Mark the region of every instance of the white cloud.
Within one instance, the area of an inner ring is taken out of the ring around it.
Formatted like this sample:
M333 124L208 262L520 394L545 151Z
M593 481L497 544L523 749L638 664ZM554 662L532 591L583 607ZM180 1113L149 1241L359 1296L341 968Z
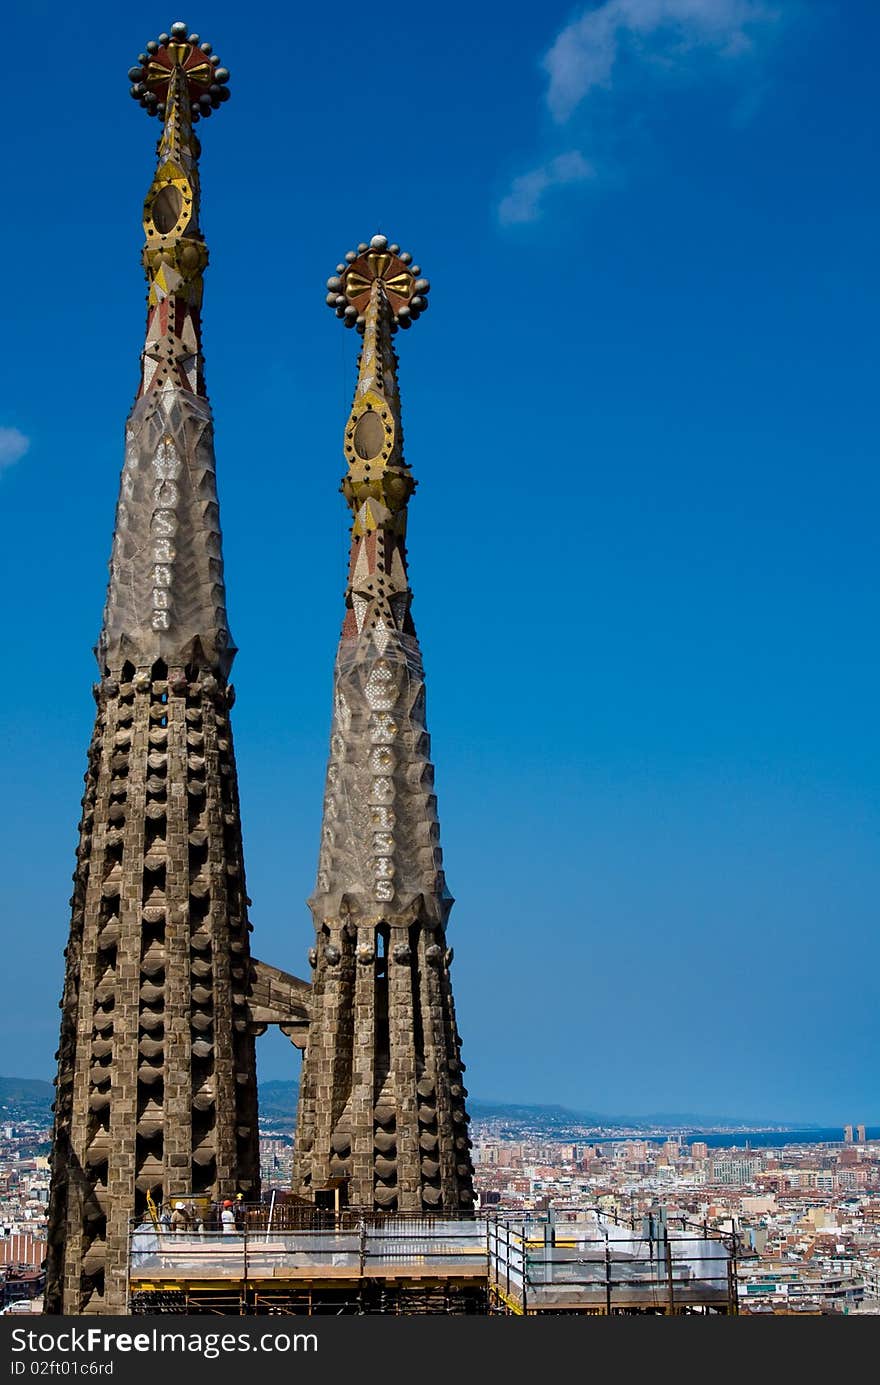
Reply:
M552 189L587 180L595 176L595 170L579 151L573 150L555 157L543 165L515 178L508 193L500 203L498 213L501 223L507 225L536 221L542 212L542 202L546 193Z
M778 17L777 9L761 0L604 0L562 29L541 63L550 78L546 98L551 114L557 122L564 123L594 88L610 88L618 58L626 52L647 63L680 64L694 51L703 50L729 59L751 50L753 28Z
M0 471L14 464L28 451L30 444L30 439L18 429L13 427L0 427Z
M785 15L790 16L801 0L602 0L583 11L560 32L540 63L549 78L545 99L552 118L562 126L583 106L577 129L578 144L588 153L574 152L551 157L537 167L515 178L498 207L499 222L506 225L537 221L543 212L545 194L554 188L596 177L607 161L587 157L612 139L614 130L631 129L665 89L670 76L688 82L708 79L707 59L731 63L755 50L758 32ZM759 106L764 87L749 64L753 88L736 106L732 120L744 124ZM607 94L604 104L591 103L586 99L600 90Z

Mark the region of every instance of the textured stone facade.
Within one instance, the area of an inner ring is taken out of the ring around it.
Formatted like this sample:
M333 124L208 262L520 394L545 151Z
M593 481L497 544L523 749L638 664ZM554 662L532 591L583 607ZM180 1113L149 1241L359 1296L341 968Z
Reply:
M348 472L341 485L353 515L347 609L335 667L334 710L316 891L310 901L316 932L311 1022L301 1081L293 1185L306 1197L342 1182L353 1205L405 1211L471 1208L474 1199L463 1071L450 979L451 952L444 936L452 902L443 871L421 656L412 617L405 542L407 503L416 485L405 461L393 334L424 311L429 286L407 256L377 236L350 256L329 282L328 301L345 321L364 332L355 398L344 436Z

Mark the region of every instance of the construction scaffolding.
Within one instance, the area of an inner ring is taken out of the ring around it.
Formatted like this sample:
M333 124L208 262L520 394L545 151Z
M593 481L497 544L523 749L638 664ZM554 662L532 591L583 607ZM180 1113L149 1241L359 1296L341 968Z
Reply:
M279 1209L282 1228L260 1223L252 1211L241 1228L230 1231L173 1232L145 1223L132 1229L130 1264L131 1313L407 1313L427 1312L482 1313L487 1312L486 1229L481 1221L412 1216L359 1216L353 1212L325 1213L288 1207Z
M661 1213L623 1223L594 1208L560 1215L549 1213L542 1217L500 1218L487 1221L489 1311L515 1315L562 1314L613 1315L618 1314L737 1314L735 1238L682 1220L673 1229Z
M685 1223L672 1229L660 1215L624 1225L597 1209L518 1215L495 1212L464 1219L459 1216L361 1213L354 1209L329 1212L291 1205L242 1209L236 1228L171 1230L152 1219L131 1227L128 1307L132 1314L461 1314L667 1314L736 1312L735 1244L730 1236Z

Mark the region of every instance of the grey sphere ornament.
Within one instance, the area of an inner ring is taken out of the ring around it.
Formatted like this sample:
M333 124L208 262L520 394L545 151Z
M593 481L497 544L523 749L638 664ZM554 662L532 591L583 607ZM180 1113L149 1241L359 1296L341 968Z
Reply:
M171 25L171 32L174 37L180 39L185 39L188 32L188 25L180 20Z
M384 251L387 247L388 243L387 239L384 235L378 234L371 237L370 246L373 250L380 251Z

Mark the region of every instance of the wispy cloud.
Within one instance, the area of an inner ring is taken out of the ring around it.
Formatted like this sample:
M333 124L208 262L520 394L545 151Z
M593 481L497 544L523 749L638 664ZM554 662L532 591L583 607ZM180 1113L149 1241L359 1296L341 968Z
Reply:
M759 0L607 0L589 9L560 32L541 64L549 76L546 102L555 120L563 124L594 88L610 88L619 59L626 54L644 62L687 69L698 52L707 51L727 59L736 59L752 50L755 29L777 17L777 9Z
M508 193L501 202L498 209L499 220L506 225L535 221L540 216L544 197L552 189L587 180L595 176L595 170L579 151L574 150L556 156L543 165L515 178Z
M596 159L588 157L596 148L597 121L609 112L607 106L598 108L588 99L600 90L610 97L617 116L638 113L660 87L658 79L694 82L707 79L710 59L732 65L755 51L758 33L780 18L780 5L766 0L605 0L586 9L561 30L540 62L548 80L544 101L556 125L571 125L578 112L578 143L586 150L548 156L538 167L515 177L497 209L500 223L507 225L536 221L545 209L545 194L551 189L598 176Z
M30 444L30 439L18 429L13 427L0 427L0 472L17 462L28 451Z

